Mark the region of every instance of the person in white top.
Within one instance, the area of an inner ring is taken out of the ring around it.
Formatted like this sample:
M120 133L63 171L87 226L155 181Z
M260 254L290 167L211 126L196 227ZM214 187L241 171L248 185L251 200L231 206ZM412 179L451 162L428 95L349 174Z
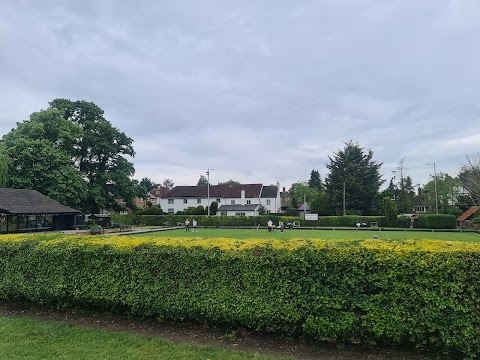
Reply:
M192 224L193 229L192 232L198 232L197 229L197 222L194 218Z
M189 231L190 223L189 219L187 218L185 221L185 231Z
M270 219L267 224L268 228L268 231L271 232L273 228L273 223Z

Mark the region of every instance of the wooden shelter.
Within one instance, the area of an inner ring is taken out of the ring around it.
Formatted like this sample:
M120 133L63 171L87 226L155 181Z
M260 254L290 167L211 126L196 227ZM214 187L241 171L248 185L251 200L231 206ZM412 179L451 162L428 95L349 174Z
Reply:
M71 229L82 222L82 215L81 211L60 204L46 196L35 190L3 188L0 188L0 233L26 232L35 231L62 230Z

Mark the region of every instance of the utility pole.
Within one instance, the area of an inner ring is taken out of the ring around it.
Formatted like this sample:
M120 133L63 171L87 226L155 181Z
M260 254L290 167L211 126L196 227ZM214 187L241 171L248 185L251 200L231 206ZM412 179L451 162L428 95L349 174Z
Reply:
M433 164L434 172L434 184L435 198L435 202L436 214L438 214L438 201L437 184L436 168L436 164L434 161L434 163L429 163L426 165L431 165Z
M210 215L210 189L209 191L210 185L210 181L209 179L210 171L215 169L210 169L208 168L206 173L207 175L207 215Z
M343 216L346 216L346 185L344 181L343 186Z

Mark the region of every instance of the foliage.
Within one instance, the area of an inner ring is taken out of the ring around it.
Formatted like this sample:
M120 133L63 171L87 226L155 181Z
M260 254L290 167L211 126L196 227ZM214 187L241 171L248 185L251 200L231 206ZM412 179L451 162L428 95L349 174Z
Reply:
M268 220L272 220L276 225L281 219L284 223L298 221L302 227L350 227L355 228L357 223L366 223L368 227L372 222L376 222L380 228L385 227L390 227L385 216L364 216L358 215L336 216L320 216L317 221L307 220L294 216L289 216L269 214L258 216L201 216L197 217L198 225L214 227L227 226L235 227L238 226L253 227L259 225L266 226ZM135 214L135 216L129 215L115 215L115 220L112 216L112 221L118 223L134 225L161 226L166 222L174 225L178 222L183 223L188 216L183 211L176 215L169 214L161 215L143 215ZM421 228L432 229L454 229L456 226L455 216L451 215L423 214L419 216L419 224ZM410 217L405 217L399 216L396 221L396 227L405 228L410 228Z
M408 241L357 240L250 240L191 238L87 237L54 235L10 236L0 241L0 299L4 301L24 301L54 307L76 307L102 309L130 314L141 317L149 316L176 321L188 321L309 337L334 343L340 342L373 345L408 346L457 358L473 357L480 352L480 305L477 295L480 291L480 244L426 240Z
M397 225L397 216L398 218L397 208L395 204L391 199L390 197L385 197L383 200L383 209L385 217L385 226L392 227L396 227Z
M0 145L0 188L5 187L7 186L8 176L9 163L10 159Z
M292 208L297 209L299 204L303 204L305 198L309 205L312 213L316 213L320 215L330 215L331 211L331 205L328 196L322 189L314 188L310 187L307 182L297 182L293 183L289 191L291 198L292 204ZM297 212L295 215L299 214Z
M73 101L65 99L55 99L49 103L51 108L60 110L64 118L79 129L80 135L76 137L73 149L68 154L72 157L74 165L84 178L88 189L86 200L82 208L96 214L101 208L110 209L116 205L116 199L123 199L127 201L132 201L133 197L131 176L135 173L133 165L125 157L135 155L132 144L133 140L113 126L104 116L104 111L93 102L81 101Z
M456 226L456 218L454 215L442 214L423 214L419 216L419 224L421 228L434 229L454 229Z
M139 184L145 187L147 192L155 188L159 187L160 186L147 177L143 177L145 178L142 178Z
M267 210L265 206L262 204L260 204L258 208L258 211L259 215L263 215L266 214Z
M200 177L198 181L197 186L208 186L208 182L207 178L203 175L200 175Z
M436 175L436 193L435 190L435 180L434 178L426 184L423 189L423 193L426 197L434 209L437 195L438 205L439 212L444 214L453 213L457 214L456 208L455 204L459 195L459 189L461 184L459 178L454 178L447 174L442 172Z
M216 215L218 207L218 202L216 201L212 201L210 207L210 214L212 215ZM208 212L208 209L207 210Z
M2 144L10 160L9 173L9 186L39 190L46 195L64 204L76 207L96 213L101 208L110 208L116 205L116 199L124 198L127 202L133 198L132 185L130 178L134 171L133 166L124 156L133 156L132 140L111 125L103 116L103 111L95 104L83 101L74 102L64 99L57 99L50 102L50 108L31 114L30 119L21 123L17 123L17 127L3 137Z
M168 178L167 178L163 181L162 186L170 190L171 189L174 187L174 181L172 179Z
M153 206L146 208L138 211L137 210L136 215L163 215L164 213L161 207L157 206Z
M200 206L188 208L187 213L187 214L192 215L207 215L207 211L202 205L198 205Z
M318 170L312 170L311 173L310 178L308 182L308 186L313 189L320 191L324 188L323 187L321 180L320 174Z
M240 185L241 183L237 181L231 179L225 182L218 182L218 185Z
M87 188L80 173L74 168L70 156L64 150L72 148L73 136L77 132L67 121L63 119L60 112L56 110L50 109L31 114L29 120L17 124L17 128L5 135L2 139L2 146L8 159L8 186L14 188L22 188L36 190L65 205L80 208L87 195Z
M298 209L295 207L290 207L286 209L283 214L285 216L298 216Z
M463 186L467 191L475 205L478 205L480 201L480 152L475 153L477 154L467 155L461 166L459 177L461 182Z
M347 210L355 210L360 212L365 215L373 214L375 210L376 196L381 185L384 181L381 178L379 171L382 164L372 160L374 154L370 149L367 154L362 147L357 143L350 141L345 143L345 147L334 154L333 158L329 157L331 163L326 165L327 169L330 171L326 178L325 183L326 190L333 204L336 214L342 214L344 190L345 183L345 198Z
M400 213L414 213L414 208L415 190L413 186L413 182L410 176L405 176L405 168L404 164L405 160L405 157L399 161L396 172L394 171L395 175L391 180L388 188L385 192L384 197L388 196L392 198L397 208ZM393 183L393 179L397 179L398 180L396 184Z

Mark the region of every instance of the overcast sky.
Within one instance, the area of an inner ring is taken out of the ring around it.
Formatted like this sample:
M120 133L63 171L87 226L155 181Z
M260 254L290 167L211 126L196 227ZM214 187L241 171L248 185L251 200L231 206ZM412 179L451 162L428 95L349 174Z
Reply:
M400 160L404 157L404 174L412 177L414 183L425 184L433 173L433 162L437 171L456 175L464 155L478 152L480 137L480 0L377 0L248 1L58 0L0 0L0 138L33 112L48 107L48 102L56 98L92 101L105 110L106 119L134 140L136 179L147 177L158 183L169 177L178 185L195 185L210 167L211 184L232 179L245 183L279 184L288 188L294 182L308 179L312 169L318 169L323 180L327 174L326 163L349 139L374 152L374 161L383 162L382 171L387 185Z

